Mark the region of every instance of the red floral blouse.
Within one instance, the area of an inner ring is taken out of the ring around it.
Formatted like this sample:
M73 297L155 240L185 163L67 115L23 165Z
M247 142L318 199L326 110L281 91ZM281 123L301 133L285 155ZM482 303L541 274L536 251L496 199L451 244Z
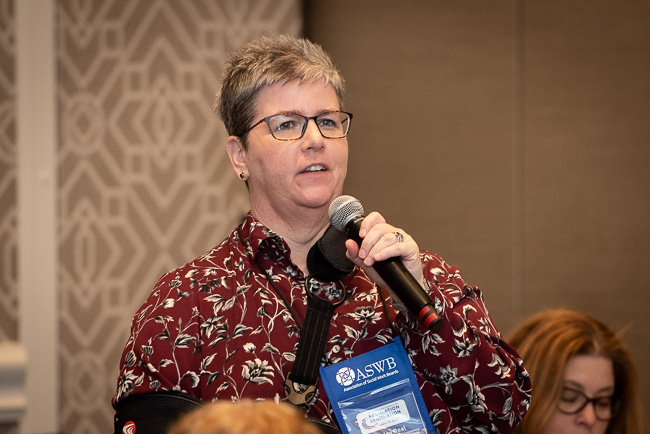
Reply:
M291 260L289 248L279 236L254 219L250 213L239 228L210 252L162 276L146 301L133 317L131 333L122 355L116 395L112 405L132 394L170 390L180 391L205 401L251 399L282 399L285 377L292 367L306 310L305 275ZM480 290L465 284L457 267L448 265L435 254L422 251L421 256L431 296L445 325L436 333L429 332L409 314L384 309L378 288L363 271L357 268L342 280L350 296L334 312L322 364L330 365L389 343L396 329L411 359L422 394L433 423L439 433L473 432L490 433L508 433L520 422L530 404L531 383L522 361L514 349L502 339L486 308ZM309 414L327 421L334 419L326 393L320 383ZM271 277L290 309L268 281Z

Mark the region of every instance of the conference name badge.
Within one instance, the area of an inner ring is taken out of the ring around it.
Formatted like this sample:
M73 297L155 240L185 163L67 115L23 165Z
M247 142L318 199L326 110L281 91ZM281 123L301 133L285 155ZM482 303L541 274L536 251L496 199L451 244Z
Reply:
M320 376L342 432L352 434L370 434L374 433L389 434L397 433L420 434L436 433L425 405L406 352L399 337L394 337L393 342L380 348L330 366L320 368Z

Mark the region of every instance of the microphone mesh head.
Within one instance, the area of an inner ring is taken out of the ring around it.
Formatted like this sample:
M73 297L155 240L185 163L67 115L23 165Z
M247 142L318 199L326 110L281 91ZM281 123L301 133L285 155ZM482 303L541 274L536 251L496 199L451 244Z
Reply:
M362 205L356 198L346 195L342 195L332 201L329 208L329 216L331 224L340 231L345 231L346 224L353 218L357 216L363 216L364 212Z

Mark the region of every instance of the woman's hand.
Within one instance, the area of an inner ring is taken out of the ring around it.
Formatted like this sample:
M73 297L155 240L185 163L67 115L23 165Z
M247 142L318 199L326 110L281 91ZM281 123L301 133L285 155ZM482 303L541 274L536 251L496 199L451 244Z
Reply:
M424 288L424 280L422 266L419 253L419 247L412 237L402 230L387 223L382 215L376 212L372 212L365 217L361 223L359 234L363 241L359 247L354 240L348 239L346 243L346 256L354 263L365 271L375 283L390 292L394 301L399 303L399 298L376 272L372 267L375 262L384 260L394 257L399 257L407 269Z

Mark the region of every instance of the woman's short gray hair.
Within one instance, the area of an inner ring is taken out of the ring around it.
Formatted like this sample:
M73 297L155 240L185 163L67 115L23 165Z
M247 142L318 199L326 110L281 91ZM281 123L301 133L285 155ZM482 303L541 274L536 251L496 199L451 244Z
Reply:
M231 55L222 75L221 89L216 94L214 108L222 119L229 135L242 137L251 123L255 121L255 105L257 96L262 89L275 83L296 80L303 82L312 82L321 81L332 86L337 96L340 108L342 110L345 91L344 80L328 55L321 46L305 39L284 35L264 36L247 44Z

